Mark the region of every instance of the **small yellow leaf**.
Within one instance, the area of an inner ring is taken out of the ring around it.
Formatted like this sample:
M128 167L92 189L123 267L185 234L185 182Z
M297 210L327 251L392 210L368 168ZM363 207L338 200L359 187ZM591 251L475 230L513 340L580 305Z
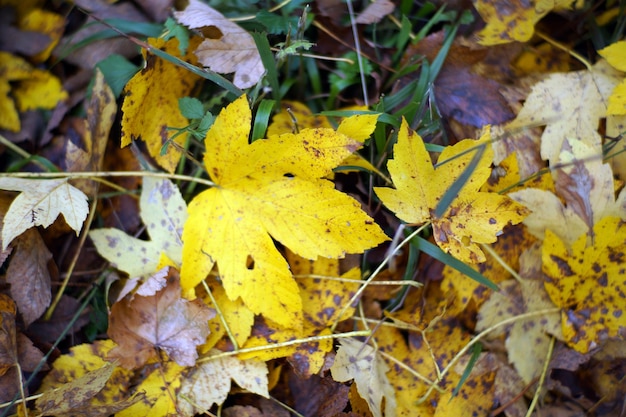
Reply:
M183 234L182 284L185 291L190 291L205 278L216 263L227 294L233 300L239 296L254 313L261 314L285 327L300 327L302 303L287 264L273 242L274 238L299 255L311 259L321 256L332 258L342 257L346 253L359 253L388 239L373 220L362 211L357 201L335 189L333 183L322 178L362 144L331 129L305 129L296 134L286 134L248 144L251 114L245 95L222 111L207 134L204 160L208 173L217 186L201 193L190 202L188 219ZM374 119L363 119L364 123L375 123Z
M50 41L44 50L31 57L32 60L38 63L48 59L52 51L58 43L63 33L66 23L64 17L58 14L37 8L31 10L20 19L18 25L21 30L38 32L47 35Z
M139 72L129 81L124 90L126 95L122 108L123 113L122 122L122 136L121 143L122 147L129 145L133 139L141 139L146 143L151 156L165 169L170 173L174 171L181 157L181 151L174 145L168 146L166 155L161 155L161 147L173 136L173 132L168 131L168 127L181 128L187 126L189 122L179 111L178 99L189 95L201 78L188 70L146 52L146 68ZM157 48L173 56L195 65L198 61L190 53L181 58L176 38L166 41L162 39L149 38L148 42L153 48ZM182 134L173 139L176 144L183 147L188 134ZM195 47L201 40L197 37L192 37L190 41L190 47Z
M607 113L608 115L625 116L626 114L626 80L615 87L609 99Z
M421 137L408 128L408 124L403 120L394 149L394 159L388 162L388 168L395 185L395 189L378 187L374 189L381 201L401 219L408 223L422 224L428 221L432 222L435 241L443 250L464 261L475 263L484 262L485 257L478 244L495 242L497 234L509 223L515 224L523 220L527 210L506 196L478 191L490 176L493 152L488 144L489 138L488 129L479 141L465 140L447 148L440 154L438 167L434 168ZM482 145L483 154L470 177L441 217L435 216L435 209L447 190L456 182Z
M18 109L22 112L35 109L53 109L58 103L58 102L67 98L69 94L64 90L60 80L49 72L37 69L33 69L28 78L17 82L13 92L17 105Z
M571 249L551 231L547 229L542 251L543 271L548 277L545 287L552 301L562 309L562 325L564 337L569 345L581 353L585 353L600 345L605 339L619 336L626 326L626 316L625 312L626 298L622 289L624 284L623 260L626 249L626 226L622 220L616 217L606 217L597 223L593 230L592 245L588 245L589 235L585 233L571 245Z
M11 87L7 79L0 79L0 128L15 132L19 132L21 128L20 118L14 101L9 95Z
M479 0L474 2L477 10L483 19L487 22L487 26L479 33L480 43L484 45L494 45L516 41L524 42L529 40L533 34L535 24L547 14L554 9L566 9L570 8L574 0L542 0L530 2L517 1L511 2L495 2L487 0Z

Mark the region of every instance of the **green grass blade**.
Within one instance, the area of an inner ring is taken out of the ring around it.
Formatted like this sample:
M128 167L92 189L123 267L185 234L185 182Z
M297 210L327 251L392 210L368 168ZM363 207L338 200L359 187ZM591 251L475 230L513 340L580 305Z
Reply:
M254 141L265 137L270 117L271 117L273 107L277 104L275 100L269 100L263 99L260 103L256 112L253 124L252 138L251 141Z
M444 252L439 247L419 236L417 236L411 240L411 244L414 245L424 253L457 270L470 278L487 287L495 291L499 291L498 286L479 272L459 260Z
M457 396L460 390L469 376L476 362L477 361L482 350L482 343L476 343L472 348L472 354L459 382L452 392L452 395L449 401L450 401Z
M444 194L438 203L435 209L434 216L440 218L447 210L452 202L458 195L462 188L467 182L475 170L484 152L484 146L477 148L472 159L461 175L457 179Z
M266 33L252 32L251 34L255 42L261 58L261 60L266 70L266 77L272 90L272 96L277 100L281 100L280 91L280 84L278 78L277 65L269 44Z

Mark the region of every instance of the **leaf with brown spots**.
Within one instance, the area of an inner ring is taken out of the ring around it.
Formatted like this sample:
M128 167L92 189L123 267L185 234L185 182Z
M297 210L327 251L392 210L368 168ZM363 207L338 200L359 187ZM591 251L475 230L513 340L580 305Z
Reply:
M535 1L521 1L521 0L502 2L490 0L478 0L474 2L476 9L487 24L485 28L478 34L481 39L481 43L487 45L493 45L515 41L527 41L533 36L535 24L547 14L554 9L567 9L571 7L573 0Z
M318 257L339 258L348 253L360 253L388 239L379 227L362 209L358 201L334 188L334 184L325 179L339 163L356 150L375 128L377 115L358 115L345 119L336 131L328 128L304 129L296 134L289 133L248 143L252 115L246 97L242 96L222 111L207 134L205 141L207 151L204 156L205 167L216 186L197 195L189 205L189 217L184 227L181 284L186 295L194 295L194 289L216 265L226 293L232 301L240 297L246 306L256 314L261 314L282 326L295 329L302 327L302 304L296 283L291 276L287 263L276 247L273 238L302 257L313 259Z
M174 269L170 268L167 286L152 296L129 295L111 306L108 335L119 345L111 351L109 357L119 360L121 365L129 369L136 368L144 364L151 358L157 357L157 348L166 352L172 360L183 366L193 366L197 357L196 347L204 342L209 334L208 321L216 314L200 300L189 301L181 298L178 274Z
M565 339L569 345L581 353L585 353L601 344L605 339L618 337L626 332L626 298L624 291L626 284L624 261L626 248L626 226L622 220L616 217L605 217L594 226L592 243L588 234L583 234L569 247L551 231L547 230L542 252L543 271L548 277L545 287L552 301L561 308L562 328Z
M162 253L179 267L182 261L182 234L183 226L187 218L187 208L178 188L169 180L144 177L140 204L140 215L152 240L146 241L132 237L117 228L107 228L90 231L89 235L101 255L119 269L129 274L130 278L147 278L156 272Z
M491 138L487 129L479 141L464 140L453 146L446 147L439 157L437 167L433 167L431 159L420 136L409 128L407 122L403 120L394 149L394 159L388 162L388 168L395 185L395 189L379 187L374 189L380 200L402 220L408 223L422 224L430 221L433 226L433 234L436 242L443 250L463 261L475 263L485 262L485 256L478 245L482 243L492 243L496 241L496 237L508 223L516 224L522 221L527 211L524 207L503 195L478 191L490 176L493 152L488 142ZM482 154L473 171L463 186L441 216L436 215L436 209L444 195L464 174L474 157L482 148Z

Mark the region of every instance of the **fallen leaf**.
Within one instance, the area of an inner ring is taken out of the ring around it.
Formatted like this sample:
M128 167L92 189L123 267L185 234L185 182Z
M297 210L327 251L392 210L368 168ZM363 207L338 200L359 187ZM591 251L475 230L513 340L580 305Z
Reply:
M129 274L131 278L147 278L157 271L157 267L162 253L180 267L182 260L182 252L183 248L182 237L183 227L187 218L187 208L178 188L169 179L158 179L147 176L143 178L143 186L140 201L140 215L146 227L151 240L146 241L135 238L116 228L110 228L91 230L89 234L99 254L109 261L117 268Z
M14 200L5 216L2 231L2 249L6 249L13 239L34 226L49 227L55 220L62 213L66 222L78 235L89 210L85 194L68 183L66 179L54 180L36 180L4 177L0 179L0 189L22 192Z
M618 41L597 52L606 59L609 64L620 71L626 72L626 41ZM626 116L626 80L624 80L618 85L617 85L608 99L608 103L607 114L618 116Z
M190 0L189 4L184 11L174 13L175 18L182 24L191 29L199 29L205 38L203 42L194 49L200 63L218 73L234 73L233 84L240 88L249 88L258 83L265 71L255 41L249 33L217 11L204 3L197 0Z
M322 178L330 173L333 168L362 144L356 140L364 140L374 129L376 116L353 116L352 122L344 121L337 131L330 129L306 129L297 134L286 134L248 144L251 116L246 96L242 96L222 111L207 134L204 164L216 186L197 195L189 205L189 216L183 232L183 258L181 284L186 294L193 294L193 288L205 278L216 263L227 295L233 300L239 297L256 314L262 314L283 327L300 327L302 304L286 261L275 247L272 237L300 256L311 259L321 256L332 258L342 257L346 253L359 253L387 239L379 227L361 209L357 201L335 189L332 183ZM357 119L368 129L362 130L351 125Z
M368 5L356 18L355 21L358 24L369 24L376 23L383 19L387 15L393 12L395 8L394 3L389 0L376 0Z
M515 41L525 42L531 38L534 32L534 25L553 9L559 10L569 9L575 0L558 0L527 2L522 1L506 2L505 3L486 0L475 0L474 3L476 9L487 24L478 35L482 44L487 45L495 45Z
M161 148L174 134L168 131L168 127L181 128L187 126L190 122L180 112L177 99L190 95L196 83L202 79L188 70L149 53L145 51L146 67L135 75L127 84L124 90L125 98L122 107L122 131L121 146L126 147L133 140L141 138L146 144L150 154L160 166L170 173L174 172L182 155L180 148L184 147L187 137L186 133L180 134L172 141L176 144L169 145L166 153L161 156ZM189 54L181 58L176 38L166 41L162 39L149 38L148 42L151 46L183 60L193 65L198 61ZM194 46L199 43L199 38L192 37L189 45ZM144 111L149 107L151 111Z
M372 347L356 340L350 339L340 339L340 345L331 369L332 378L339 382L345 382L354 379L359 394L367 403L374 417L392 417L396 415L395 392L387 377L388 366ZM382 410L384 397L384 412Z
M50 392L86 375L91 372L98 370L110 365L104 359L115 345L111 340L103 340L88 344L77 345L71 348L69 353L62 355L53 362L52 368L43 380L38 392L43 393ZM104 388L94 394L80 415L107 415L107 410L120 411L115 409L116 405L124 408L128 406L126 401L131 401L128 394L130 389L132 373L120 367L114 367L111 375L107 380ZM87 414L87 410L93 412L93 414ZM138 398L142 397L141 393Z
M52 255L46 246L38 231L30 228L14 241L15 252L6 271L6 281L11 284L10 293L18 308L25 325L27 327L44 313L51 301L51 279L48 264L52 260Z
M65 18L58 14L39 8L33 8L19 19L18 27L24 31L30 31L42 33L47 36L49 41L45 49L35 55L29 58L38 64L48 59L52 51L58 43L64 31L66 24Z
M289 375L289 388L294 398L294 408L301 414L306 416L329 417L335 417L345 409L348 401L348 394L349 388L343 384L336 382L329 376L321 377L317 375L312 375L307 378L299 377L291 372Z
M607 117L607 135L612 134L616 121L614 117L608 117L606 103L616 85L622 81L623 75L610 67L606 61L601 60L593 66L591 71L584 70L566 73L555 73L534 85L521 110L515 119L506 125L506 129L513 131L529 127L546 126L541 137L541 157L553 165L560 162L559 157L565 140L579 140L589 146L599 155L602 141L598 129L600 119Z
M61 386L54 390L44 392L36 401L36 409L43 415L62 415L73 414L84 408L85 403L89 402L96 394L102 390L114 371L115 366L111 364L106 364L102 368L88 372L84 375L73 380Z
M388 168L395 185L395 189L379 187L373 189L382 202L402 220L408 223L422 224L428 221L432 222L435 241L445 251L463 261L475 263L485 262L485 256L478 244L496 242L497 236L508 223L516 224L523 220L527 210L520 205L507 197L493 193L479 192L480 188L490 175L493 152L490 146L484 146L490 138L488 129L479 141L469 140L462 141L453 146L446 147L439 157L437 168L433 167L431 159L420 136L409 128L404 118L398 134L398 140L394 148L394 159L388 161ZM458 180L474 156L474 152L467 151L474 148L477 153L483 145L483 153L470 177L441 217L436 217L434 213L439 202L448 189Z
M184 379L184 368L171 360L145 369L145 378L136 387L136 392L144 393L144 395L140 400L129 407L117 413L116 417L159 416L170 416L179 415L177 408L176 396Z
M87 117L85 121L85 134L83 141L85 148L84 150L74 144L71 140L67 140L66 159L66 164L70 172L87 171L101 171L106 147L109 137L109 133L116 117L117 107L115 96L105 81L102 72L97 69L90 99L87 105ZM91 180L75 180L74 185L93 198L98 184Z
M568 344L579 352L585 353L600 345L605 339L618 337L626 327L626 316L624 309L626 296L620 289L623 284L623 260L626 247L626 227L621 219L614 217L606 217L595 224L593 231L593 246L588 245L589 236L585 233L569 246L555 234L547 229L542 251L543 271L548 277L545 287L552 301L561 309L563 335Z
M178 273L171 268L167 287L152 296L129 295L111 307L108 334L118 345L109 354L110 358L118 359L123 368L133 369L145 364L148 359L156 357L158 348L166 352L170 358L182 366L193 366L197 357L196 347L204 343L209 332L208 320L216 314L199 300L189 301L181 298Z
M178 404L182 415L191 417L211 408L213 404L222 405L226 399L231 389L231 379L236 382L238 386L252 393L269 398L268 385L268 370L266 362L255 360L242 360L232 357L224 357L206 361L195 366L184 378L178 393ZM214 350L209 352L209 356L221 353L220 351Z

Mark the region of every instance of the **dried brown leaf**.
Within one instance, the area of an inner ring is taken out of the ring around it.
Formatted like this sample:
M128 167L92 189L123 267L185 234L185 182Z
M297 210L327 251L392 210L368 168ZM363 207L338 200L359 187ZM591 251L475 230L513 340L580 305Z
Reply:
M130 369L143 365L147 360L156 355L156 348L162 349L181 366L193 366L197 357L196 346L204 343L209 333L208 322L216 313L199 300L189 301L181 298L179 276L176 270L170 269L167 287L152 296L128 296L113 305L111 309L108 335L119 345L110 352L110 358L118 359L123 367Z
M7 272L6 279L11 285L10 293L17 306L26 326L28 326L43 314L51 301L51 281L48 263L52 259L52 255L44 243L37 229L30 229L14 240L16 247L14 255L11 259Z

